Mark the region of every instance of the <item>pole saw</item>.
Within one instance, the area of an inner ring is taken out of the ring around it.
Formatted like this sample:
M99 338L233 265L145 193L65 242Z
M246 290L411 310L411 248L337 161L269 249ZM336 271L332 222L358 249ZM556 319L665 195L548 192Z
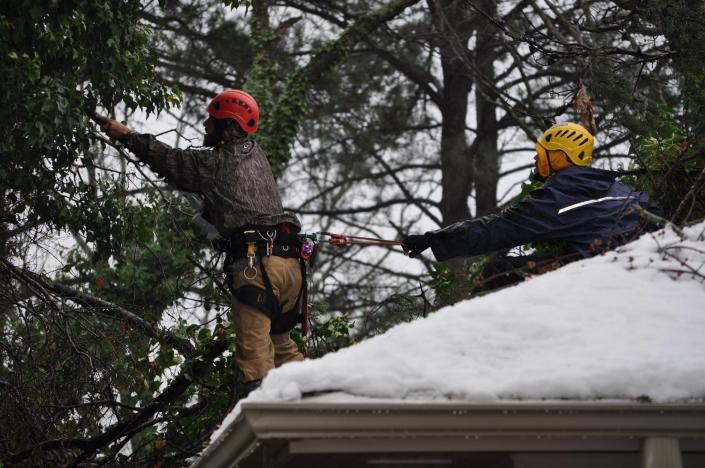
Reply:
M304 232L297 234L301 240L301 252L303 260L308 260L312 257L317 246L322 243L326 243L341 248L349 247L354 245L367 246L379 246L388 247L401 246L403 242L396 240L388 240L376 238L341 234L326 232L317 232L309 233Z
M320 232L319 235L324 236L328 236L327 243L340 247L348 247L354 245L373 246L401 246L402 242L395 240L387 240L375 238L332 233L326 232Z

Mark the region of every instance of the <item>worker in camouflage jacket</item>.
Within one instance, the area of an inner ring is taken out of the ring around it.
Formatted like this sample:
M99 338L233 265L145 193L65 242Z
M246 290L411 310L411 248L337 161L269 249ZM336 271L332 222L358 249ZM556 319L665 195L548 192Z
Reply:
M203 199L206 217L216 228L222 239L219 245L227 252L226 267L229 286L233 292L232 311L237 341L236 359L246 391L256 387L269 370L284 363L304 359L290 335L290 330L300 321L298 307L302 289L303 268L299 258L299 246L296 234L301 227L297 217L285 211L266 155L250 135L256 132L259 122L259 107L249 94L239 90L227 90L214 97L206 109L209 115L203 124L206 132L203 143L206 148L192 149L176 149L158 141L154 135L136 133L115 120L97 115L93 117L110 138L119 141L173 186L180 190L199 194Z
M589 167L591 163L594 138L584 127L573 123L560 123L545 131L536 143L535 176L546 183L532 191L517 204L499 213L456 223L441 229L405 237L402 241L403 249L413 258L430 247L436 259L442 261L455 257L465 257L485 254L527 244L545 242L559 243L576 257L585 257L626 242L643 230L644 226L634 204L659 214L660 210L643 194L616 180L618 173ZM516 265L527 259L519 257L508 263Z

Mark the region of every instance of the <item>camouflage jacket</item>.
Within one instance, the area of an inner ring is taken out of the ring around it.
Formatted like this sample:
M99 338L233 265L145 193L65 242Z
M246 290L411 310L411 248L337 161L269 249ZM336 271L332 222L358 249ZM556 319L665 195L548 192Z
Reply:
M300 223L295 215L284 212L281 199L269 163L262 149L252 140L247 137L226 142L216 149L176 149L158 141L154 135L131 133L122 141L135 155L169 183L180 190L200 194L204 199L205 214L224 238L239 228L248 225L274 225L282 223L292 223L300 228Z

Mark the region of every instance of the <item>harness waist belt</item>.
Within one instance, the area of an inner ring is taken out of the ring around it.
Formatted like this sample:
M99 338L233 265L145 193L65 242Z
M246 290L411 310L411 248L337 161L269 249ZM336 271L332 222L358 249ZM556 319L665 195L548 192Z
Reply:
M260 257L273 256L277 256L285 258L300 258L301 248L297 245L290 245L275 243L271 245L271 249L268 253L269 246L265 243L257 243L256 256ZM238 245L230 245L226 251L234 259L240 259L248 256L248 247L245 243Z
M284 244L294 244L298 243L298 235L299 227L287 223L286 224L273 226L244 226L232 233L228 241L233 245L245 244L252 240L248 237L253 230L259 242L267 242L271 241L275 243Z
M248 246L254 244L257 248L257 255L262 256L274 255L289 258L297 258L300 254L300 240L298 236L298 227L287 223L282 225L272 226L245 226L240 228L228 238L213 242L214 247L229 254L235 258L241 258L247 256Z

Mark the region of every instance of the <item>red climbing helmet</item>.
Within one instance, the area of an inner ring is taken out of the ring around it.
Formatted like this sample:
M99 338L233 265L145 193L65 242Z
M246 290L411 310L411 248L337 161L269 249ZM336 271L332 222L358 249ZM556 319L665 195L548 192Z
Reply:
M213 117L217 119L234 119L246 133L255 133L258 127L259 121L259 108L254 98L245 91L229 89L222 92L213 98L207 107L206 111Z

